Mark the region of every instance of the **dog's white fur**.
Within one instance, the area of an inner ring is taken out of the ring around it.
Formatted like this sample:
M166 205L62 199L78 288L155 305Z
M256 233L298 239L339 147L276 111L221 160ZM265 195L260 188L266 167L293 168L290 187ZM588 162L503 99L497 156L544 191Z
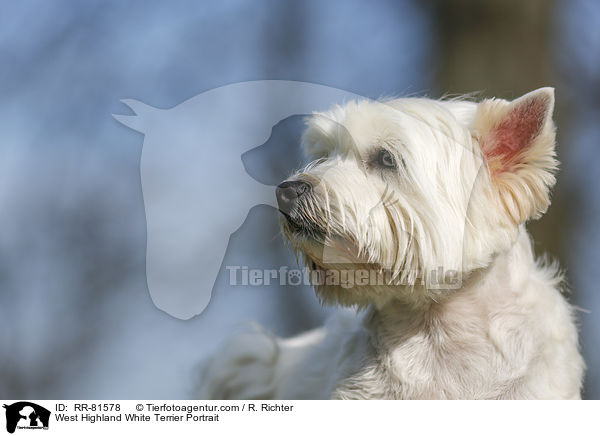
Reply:
M259 330L237 337L204 368L198 394L202 398L427 399L579 399L585 365L579 353L577 332L571 307L561 294L561 279L556 267L535 260L524 222L541 217L549 205L549 191L555 181L555 128L552 119L554 91L545 87L513 101L490 99L477 103L463 100L439 101L422 98L352 102L311 118L303 138L304 149L315 161L290 179L310 182L313 191L299 199L296 215L282 221L284 234L312 272L367 268L380 275L389 270L401 285L374 283L349 288L333 283L315 286L322 302L362 308L358 313L342 311L323 327L292 339L279 339ZM419 279L438 269L458 272L461 286L435 287ZM381 152L392 158L393 166L380 166Z

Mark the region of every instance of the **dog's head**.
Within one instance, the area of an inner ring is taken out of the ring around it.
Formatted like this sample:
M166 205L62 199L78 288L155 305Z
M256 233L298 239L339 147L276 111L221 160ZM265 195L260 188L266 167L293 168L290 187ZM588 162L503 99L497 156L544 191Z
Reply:
M509 249L516 239L519 225L531 218L538 218L549 206L549 190L555 181L553 173L557 167L554 150L555 137L552 117L554 94L552 88L542 88L513 101L490 99L478 103L467 101L439 101L422 98L407 98L379 102L367 100L349 103L311 117L303 137L303 148L313 162L278 186L277 190L283 233L311 271L317 273L315 287L320 298L326 302L365 305L373 302L381 304L391 299L410 296L433 297L444 290L458 287L462 277L475 269L487 266L496 254Z

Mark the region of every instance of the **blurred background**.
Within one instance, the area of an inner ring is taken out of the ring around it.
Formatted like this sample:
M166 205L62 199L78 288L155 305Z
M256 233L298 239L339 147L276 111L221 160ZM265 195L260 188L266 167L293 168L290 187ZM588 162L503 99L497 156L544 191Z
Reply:
M584 0L331 1L245 1L197 2L23 0L3 4L0 16L0 362L0 398L55 399L189 398L195 366L233 331L253 320L280 335L290 335L319 324L328 315L309 289L275 287L247 288L228 286L225 268L219 274L210 304L203 314L184 322L159 311L150 300L145 277L145 220L139 170L143 136L117 123L110 114L128 112L118 100L132 97L159 108L169 108L208 89L241 81L267 79L297 80L332 86L370 97L412 94L434 96L479 91L484 95L511 99L540 86L555 86L561 171L552 206L543 220L530 224L538 251L559 258L566 270L573 304L578 305L582 347L588 366L584 398L600 399L600 297L595 280L600 258L600 188L597 181L600 155L600 1ZM274 209L257 205L231 239L224 265L296 265L294 258L281 243ZM281 122L269 142L242 156L249 174L264 183L275 184L300 161L296 148L301 121L293 117Z

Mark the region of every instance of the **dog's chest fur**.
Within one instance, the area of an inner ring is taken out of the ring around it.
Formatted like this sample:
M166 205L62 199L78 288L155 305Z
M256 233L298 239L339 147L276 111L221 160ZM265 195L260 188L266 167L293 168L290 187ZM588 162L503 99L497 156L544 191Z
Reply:
M467 286L447 299L421 307L411 307L400 302L392 303L378 310L372 309L366 316L364 322L373 350L360 369L340 382L333 396L337 398L453 399L568 398L579 398L579 385L583 364L578 352L577 333L571 318L570 308L558 290L554 272L535 264L527 237L524 232L519 241L510 252L496 260L493 266L469 279Z

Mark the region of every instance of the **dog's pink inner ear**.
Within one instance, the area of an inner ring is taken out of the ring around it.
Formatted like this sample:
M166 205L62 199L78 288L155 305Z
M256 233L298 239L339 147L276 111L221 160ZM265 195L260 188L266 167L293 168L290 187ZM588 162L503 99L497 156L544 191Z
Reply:
M548 112L551 108L552 102L550 97L544 94L525 97L524 101L516 101L506 114L495 122L489 133L482 140L482 149L492 173L504 172L514 170L516 165L522 162L524 155L540 134L548 117Z

